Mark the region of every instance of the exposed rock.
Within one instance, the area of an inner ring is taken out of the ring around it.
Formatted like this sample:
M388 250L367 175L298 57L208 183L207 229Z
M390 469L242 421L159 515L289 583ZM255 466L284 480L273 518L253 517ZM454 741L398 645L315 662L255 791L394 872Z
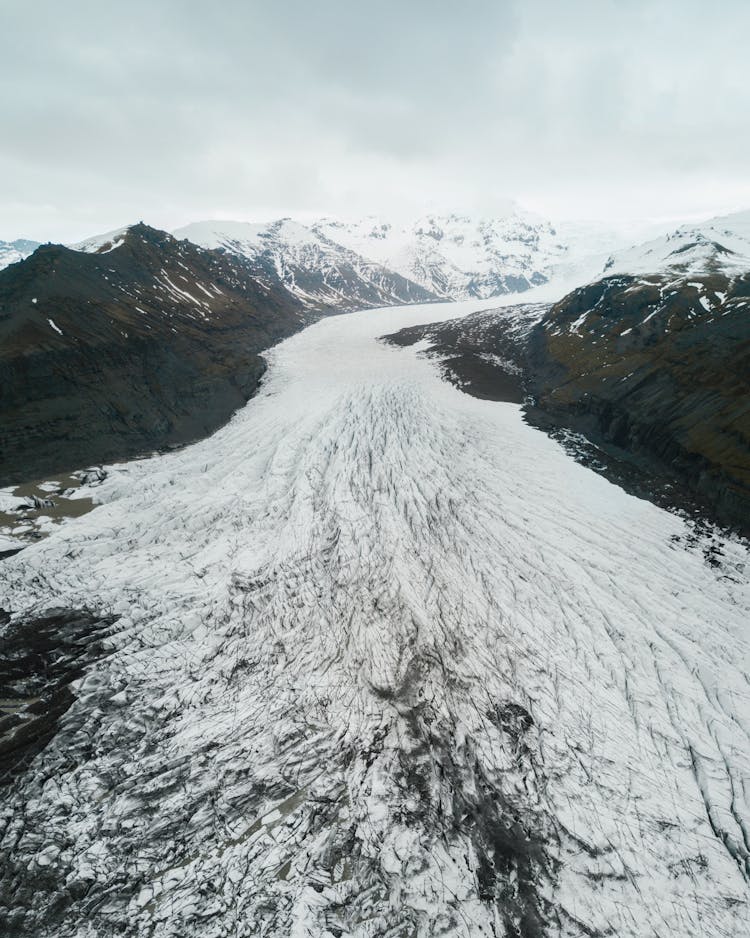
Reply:
M750 277L715 274L675 279L664 277L610 277L576 290L553 307L543 323L533 331L530 347L531 388L538 410L555 423L584 434L592 442L689 490L718 521L750 533Z
M312 229L286 218L263 225L227 221L199 222L178 230L175 235L207 248L222 249L230 254L263 264L274 271L289 291L308 309L321 313L341 312L356 309L432 301L438 298L435 292L424 285L375 261L366 258L331 238L323 231Z
M266 367L260 353L304 324L302 307L262 263L202 249L140 224L127 229L115 247L103 245L98 253L86 253L55 245L41 246L31 257L0 272L0 485L124 458L191 441L216 429L253 394Z
M429 344L424 353L439 360L446 379L476 397L489 400L522 403L526 395L526 341L530 329L547 309L547 305L529 304L473 314L457 320L407 328L382 338L391 344L407 346L420 342Z
M613 276L577 289L552 307L526 305L482 312L449 322L406 329L386 338L396 344L429 343L425 354L439 358L445 377L466 392L480 398L524 403L527 421L559 438L580 460L640 496L750 534L750 274L733 277L718 273L688 276Z

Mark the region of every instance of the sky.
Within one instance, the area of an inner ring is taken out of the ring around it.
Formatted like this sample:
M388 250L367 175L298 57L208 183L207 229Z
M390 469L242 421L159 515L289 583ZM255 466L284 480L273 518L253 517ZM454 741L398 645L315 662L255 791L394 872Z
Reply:
M501 212L510 198L551 219L581 218L608 220L697 218L750 207L750 0L461 0L378 0L310 0L147 0L53 0L22 3L0 2L0 238L71 241L140 220L167 229L205 218L262 221L287 215L303 220L321 215L415 217L430 211L458 211L486 216Z

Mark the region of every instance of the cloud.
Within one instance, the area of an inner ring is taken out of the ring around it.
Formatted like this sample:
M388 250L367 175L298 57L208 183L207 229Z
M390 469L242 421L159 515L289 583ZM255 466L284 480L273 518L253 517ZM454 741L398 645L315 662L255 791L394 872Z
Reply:
M0 47L3 142L0 148L0 237L74 238L141 218L165 228L202 217L264 218L279 214L406 212L452 206L490 213L506 196L518 196L542 212L567 215L671 214L718 211L750 203L746 156L750 142L750 72L743 46L750 21L750 4L729 0L709 10L690 0L620 0L425 2L363 4L338 2L194 2L190 0L113 4L39 1L5 11Z

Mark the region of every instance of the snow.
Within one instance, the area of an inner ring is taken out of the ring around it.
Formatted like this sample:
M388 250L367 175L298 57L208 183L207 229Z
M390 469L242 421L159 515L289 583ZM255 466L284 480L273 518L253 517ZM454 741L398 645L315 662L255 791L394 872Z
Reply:
M229 245L251 246L255 249L261 245L260 235L267 229L267 225L232 221L228 220L217 220L193 223L172 232L174 237L180 240L186 239L203 247L211 249L225 248Z
M524 288L536 278L547 279L555 265L567 256L567 248L549 222L510 203L505 214L495 217L472 217L458 214L430 215L412 221L398 222L372 216L354 220L324 219L311 225L316 232L411 279L440 296L462 299L474 295L487 297L503 293L507 290L506 278L518 278ZM518 291L514 281L510 292Z
M61 329L57 326L51 318L48 318L48 322L52 329L54 329L58 334L63 335L63 333Z
M570 324L569 331L575 334L579 334L579 327L582 326L585 321L588 317L590 311L587 310L582 314L573 322Z
M373 217L355 220L326 219L313 225L314 229L366 256L371 257L443 295L460 298L474 291L486 297L503 293L503 283L516 293L518 288L507 277L534 282L541 279L585 282L601 270L610 254L659 231L659 226L647 221L612 225L589 220L550 221L511 202L503 213L493 217L454 214L434 215L415 221L398 223Z
M130 226L126 226L101 234L96 235L77 243L68 245L69 249L87 253L108 253L121 245ZM101 250L108 245L107 250Z
M121 616L109 655L81 679L63 729L8 800L6 839L18 862L74 886L96 918L88 928L63 907L64 926L45 917L46 892L35 895L35 935L156 934L163 936L386 934L469 936L504 933L524 912L552 918L550 934L737 936L746 932L750 761L749 613L748 550L726 540L720 568L709 566L684 521L622 491L568 457L557 443L524 423L518 407L473 399L440 380L437 367L415 353L376 341L385 333L487 307L476 302L379 310L325 319L269 351L269 374L258 396L216 435L183 451L115 468L97 490L104 504L0 565L1 584L17 615L53 606L98 606ZM495 866L492 843L522 829L528 845Z
M607 275L623 273L627 274L679 272L687 274L704 274L714 270L731 274L750 271L750 210L714 218L704 222L683 225L668 233L616 253L611 257L606 271Z
M20 261L31 255L40 244L38 242L25 239L19 239L11 242L0 240L0 270L12 264Z
M322 236L312 229L290 219L286 218L264 224L224 221L198 222L172 232L176 238L189 240L202 247L213 249L220 248L252 260L270 261L278 278L308 307L317 308L321 306L348 309L388 302L405 302L414 290L413 285L401 283L378 263L363 258L349 249Z
M494 217L473 217L457 214L430 215L411 221L397 221L371 216L355 219L322 218L304 225L288 218L266 223L208 221L195 223L174 231L174 237L187 239L206 248L222 248L254 259L264 252L271 254L278 275L309 305L323 298L341 306L342 298L331 292L307 294L294 281L293 271L321 273L326 281L335 282L337 270L344 266L368 283L382 280L384 267L444 298L488 297L527 290L531 285L550 279L586 281L603 267L609 251L626 246L636 235L652 228L643 224L613 231L593 222L572 222L556 225L510 202L505 213ZM347 289L352 290L352 279L346 277Z

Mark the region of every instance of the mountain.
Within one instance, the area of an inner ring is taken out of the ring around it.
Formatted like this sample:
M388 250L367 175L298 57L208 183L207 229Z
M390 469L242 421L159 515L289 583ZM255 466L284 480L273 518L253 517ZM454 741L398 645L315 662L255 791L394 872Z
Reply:
M263 257L272 262L283 281L309 308L326 311L424 301L434 298L457 300L519 293L562 275L586 279L603 267L611 252L629 244L632 233L650 226L631 227L620 230L594 222L554 224L511 203L501 216L480 218L457 214L432 214L405 223L372 216L350 220L325 218L305 224L283 219L266 224L231 222L201 222L176 230L174 235L209 248L221 248L251 258Z
M580 458L635 493L750 534L750 213L743 213L687 227L616 254L606 266L611 270L631 269L626 273L610 274L578 288L551 306L522 306L479 313L452 322L406 329L388 339L403 346L426 340L425 354L438 358L446 376L464 390L478 397L524 403L527 420L561 438Z
M455 319L404 328L395 333L382 336L382 340L391 345L407 347L422 343L422 356L438 362L443 377L455 386L479 399L518 404L523 404L528 395L528 376L527 345L531 330L549 309L549 304L536 304L511 305L506 308L483 310Z
M87 253L96 253L100 254L107 253L120 245L125 238L131 226L124 226L124 227L108 232L95 235L76 243L68 245L72 250Z
M685 275L692 273L743 273L750 270L750 210L713 218L705 222L683 225L664 235L613 253L606 261L600 274L652 274L659 273Z
M174 231L174 236L211 249L219 249L271 266L284 285L310 310L327 312L429 301L436 298L432 292L397 272L387 269L379 262L365 259L354 251L328 238L325 234L288 219L283 219L264 225L235 222L198 222Z
M305 320L302 305L280 284L273 271L259 262L177 241L167 234L140 224L125 229L115 241L108 237L87 252L56 245L41 246L28 258L0 272L0 482L22 481L99 462L118 460L197 438L221 425L254 391L266 367L260 352L302 326Z
M0 241L0 270L27 257L39 246L39 242L26 239L18 239L11 242L5 241Z
M514 207L508 214L498 218L478 219L456 214L426 216L413 222L399 223L373 218L350 222L327 219L310 226L317 233L383 265L418 283L428 291L446 299L483 298L524 291L547 280L555 265L565 259L567 250L551 223Z
M704 269L698 269L694 253L687 275L614 275L578 289L553 306L533 334L531 346L532 391L538 408L557 424L585 434L586 438L675 485L685 487L716 519L750 534L750 263L736 276L712 270L717 250L712 246ZM738 255L733 253L730 263L735 266ZM719 261L727 257L719 250Z
M558 426L580 432L604 452L641 470L669 497L684 505L691 503L717 520L750 535L750 212L740 212L678 227L668 234L613 254L604 265L605 276L573 291L553 307L533 333L530 349L536 414Z

